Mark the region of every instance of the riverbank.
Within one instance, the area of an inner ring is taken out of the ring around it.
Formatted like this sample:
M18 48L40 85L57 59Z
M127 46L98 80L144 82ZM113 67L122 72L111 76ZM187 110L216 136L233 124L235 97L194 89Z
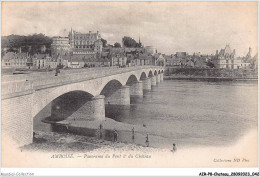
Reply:
M187 80L204 81L258 81L258 78L256 77L250 77L246 78L240 77L212 77L200 76L196 76L188 75L190 76L180 75L171 75L169 76L164 76L164 80Z
M234 144L230 146L215 147L211 146L205 147L200 147L178 148L174 154L169 150L138 146L124 143L116 143L98 140L94 140L91 138L68 134L36 132L36 136L38 139L42 137L49 137L48 143L35 143L25 146L19 151L15 151L17 155L15 156L16 162L12 159L14 152L13 148L9 148L9 154L10 158L5 158L4 165L6 166L15 165L19 167L79 167L159 167L238 167L257 167L257 140L257 130L252 130L242 137ZM102 147L96 147L89 151L86 148L93 144L99 145ZM81 146L86 149L78 150ZM87 143L81 140L86 138ZM241 159L238 161L234 161L234 159Z
M79 153L95 151L115 151L119 152L128 151L137 151L150 152L159 151L159 149L151 147L146 147L129 143L118 142L114 142L96 138L68 133L46 132L36 131L35 133L34 142L28 145L21 147L21 151L45 152L51 152L68 153L72 152L75 153Z
M118 122L107 117L104 121L88 121L84 119L80 120L69 119L57 122L48 122L53 124L59 132L49 132L35 131L34 142L33 143L22 148L22 149L27 150L39 151L70 152L82 152L91 151L95 149L104 149L124 151L133 150L143 150L147 151L147 149L151 150L151 149L155 150L157 148L151 147L144 147L146 146L144 141L141 143L137 143L140 138L136 135L142 136L144 140L147 133L148 132L153 132L148 128L142 126L144 125L135 125ZM113 142L113 132L115 129L118 133L119 142ZM135 143L132 139L132 131L133 127L135 134ZM102 125L102 129L100 132L100 125ZM131 142L127 141L127 139L131 139ZM127 138L124 137L127 136Z
M253 69L235 69L215 68L176 68L167 66L164 73L164 77L165 79L178 80L196 80L217 81L234 81L241 80L245 81L252 80L258 80L258 75L257 70Z

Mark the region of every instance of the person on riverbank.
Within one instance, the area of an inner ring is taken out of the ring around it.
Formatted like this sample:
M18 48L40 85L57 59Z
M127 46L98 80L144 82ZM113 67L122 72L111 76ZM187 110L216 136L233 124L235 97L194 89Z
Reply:
M57 67L56 69L55 76L58 76L59 72L60 74L60 69Z
M149 147L149 134L147 133L146 137L146 141L145 142L147 147Z
M116 130L114 129L113 135L114 139L114 142L118 142L117 141L118 134Z
M133 141L135 137L134 133L135 135L134 128L133 126L132 131L132 139Z
M102 137L102 132L103 126L104 125L100 124L99 129L100 140Z
M176 145L174 144L173 144L173 149L170 151L175 152L177 151Z
M37 135L35 134L37 133L33 132L33 142L35 142L37 140L35 136Z

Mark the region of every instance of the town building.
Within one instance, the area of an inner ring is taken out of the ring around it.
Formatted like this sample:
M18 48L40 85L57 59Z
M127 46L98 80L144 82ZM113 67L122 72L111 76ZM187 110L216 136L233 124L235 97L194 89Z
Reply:
M34 54L32 57L33 64L33 68L36 69L41 69L52 68L56 68L57 64L54 64L55 61L53 60L52 59L49 54ZM51 61L51 65L50 63Z
M113 52L115 53L111 53L110 58L111 56L111 66L114 66L125 67L127 63L127 58L125 54L126 53L120 52Z
M74 57L72 61L71 59L68 63L68 68L83 68L85 64L82 58L78 57L75 58Z
M3 56L2 61L2 67L5 68L31 68L32 66L32 62L28 54L29 53L22 53L18 52L20 53L12 52L8 52Z
M149 55L153 55L158 52L157 51L155 48L156 47L151 46L145 46L145 53L147 53Z
M237 68L240 69L254 69L255 67L255 60L252 56L252 50L250 46L249 49L249 50L246 56L244 57L238 57L237 60Z
M153 63L154 61L153 62L154 58L154 57L150 55L146 54L144 54L140 53L139 56L140 61L140 65L149 65Z
M158 53L157 53L155 54L154 55L154 59L155 57L154 63L151 64L155 65L160 66L165 66L165 62L166 64L164 56L162 54Z

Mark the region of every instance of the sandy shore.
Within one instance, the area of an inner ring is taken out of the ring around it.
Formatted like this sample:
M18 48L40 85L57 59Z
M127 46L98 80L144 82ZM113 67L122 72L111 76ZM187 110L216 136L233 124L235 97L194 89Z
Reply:
M51 152L90 152L94 150L97 151L116 151L120 152L127 151L145 151L143 152L159 151L159 149L150 147L146 147L129 143L115 142L99 139L92 137L77 135L66 133L46 132L36 131L35 134L34 143L25 146L20 149L23 151L28 151Z
M102 138L98 139L97 137L86 136L82 135L78 135L71 133L65 133L47 132L35 131L34 143L21 148L25 150L44 151L52 151L59 152L63 151L65 152L76 151L80 152L91 151L95 149L106 149L106 151L109 149L114 151L115 150L119 151L138 150L149 149L149 151L159 149L151 147L147 147L140 145L125 142L114 142L105 140ZM63 121L57 122L57 125L61 125L69 129L77 129L80 131L85 129L93 132L94 134L99 131L101 124L102 126L102 131L112 131L115 129L119 132L124 131L122 132L127 132L131 133L133 127L135 132L135 133L144 134L144 136L149 132L153 132L148 128L141 125L135 125L118 122L107 117L104 121L93 121L68 119Z
M100 129L100 125L102 125L102 129L107 130L112 130L116 129L118 131L132 131L132 129L133 127L136 132L147 132L149 129L145 127L142 126L144 125L135 125L124 123L122 123L106 117L104 121L94 121L83 119L75 119L77 120L69 119L58 122L57 123L57 124L66 125L70 127L77 127L91 129Z
M10 164L22 167L105 167L194 167L257 167L258 162L257 153L258 155L257 137L258 135L257 130L253 130L243 137L235 144L231 146L215 147L193 147L178 149L177 152L173 153L168 150L138 146L132 144L120 143L115 143L82 136L67 134L36 132L37 142L22 148L22 151L17 151L11 148L8 149L8 153L9 158L6 157L3 163L6 167ZM58 158L54 159L51 157L55 154L58 155L61 153L73 153L75 158ZM12 159L12 154L16 154L15 159L15 163ZM111 158L107 159L104 157L109 154ZM102 158L93 158L91 157L102 156ZM239 162L233 160L239 158ZM119 158L112 156L118 156L122 156ZM86 159L84 155L88 155ZM125 154L127 158L123 158Z

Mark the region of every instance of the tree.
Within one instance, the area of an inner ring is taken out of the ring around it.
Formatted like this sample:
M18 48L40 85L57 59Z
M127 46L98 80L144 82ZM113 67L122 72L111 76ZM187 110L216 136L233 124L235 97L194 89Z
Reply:
M209 59L206 63L206 65L210 68L215 68L215 64L210 60Z
M190 61L193 62L194 66L195 67L198 60L197 58L193 56Z
M103 47L106 47L107 45L107 40L106 40L102 38L101 39L102 43L103 41Z
M134 47L139 47L139 45L135 40L130 37L126 36L124 36L122 40L123 41L123 45L126 47L131 47L129 48Z
M121 44L117 42L114 44L115 49L116 48L120 48L121 46Z

